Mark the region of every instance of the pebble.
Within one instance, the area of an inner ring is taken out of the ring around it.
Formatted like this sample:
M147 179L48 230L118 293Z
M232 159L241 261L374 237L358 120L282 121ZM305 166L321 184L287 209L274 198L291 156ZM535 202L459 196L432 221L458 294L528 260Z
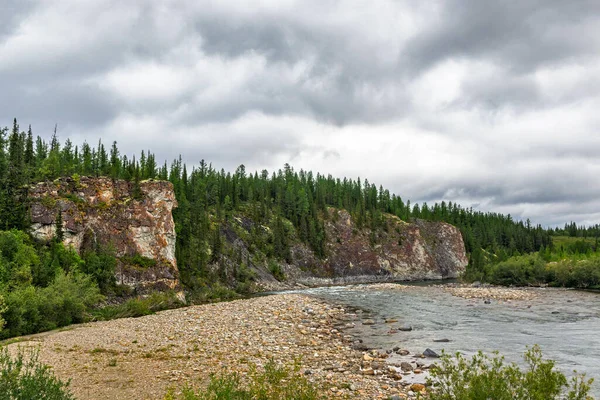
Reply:
M349 317L346 310L310 297L296 294L279 294L270 296L168 310L149 316L85 324L71 330L45 336L39 340L41 361L49 365L60 379L72 378L70 388L77 399L119 398L127 400L162 397L169 386L201 385L208 381L210 374L217 374L224 370L246 376L252 364L260 369L271 358L278 364L292 364L294 359L301 359L303 375L317 386L324 385L331 398L348 397L356 399L387 398L393 394L402 394L396 386L403 379L395 370L388 371L386 361L389 352L379 350L360 352L352 348L364 344L343 333L343 329ZM118 368L106 367L110 358L118 358ZM130 344L134 339L136 344L124 350L122 343ZM56 349L71 349L68 357ZM157 371L169 371L157 377ZM91 352L98 348L106 351ZM93 368L80 368L90 364Z

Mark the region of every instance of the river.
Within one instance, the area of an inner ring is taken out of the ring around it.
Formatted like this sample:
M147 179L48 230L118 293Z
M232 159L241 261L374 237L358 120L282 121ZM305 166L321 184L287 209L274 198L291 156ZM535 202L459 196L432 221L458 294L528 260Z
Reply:
M439 286L411 285L399 290L366 285L316 288L298 291L336 303L359 309L355 326L348 332L363 339L364 343L371 348L387 350L397 346L420 354L428 347L437 352L443 350L453 353L457 351L469 355L481 350L488 352L498 350L509 361L522 362L522 355L528 346L536 344L541 346L544 357L556 360L558 367L569 376L574 369L596 379L593 388L594 395L600 397L600 294L572 290L550 289L532 289L536 297L530 300L494 301L486 305L483 299L468 299L454 296ZM411 326L413 331L393 331L399 326ZM376 320L374 325L363 325L362 321L367 318ZM396 323L385 323L385 319L398 319ZM434 342L440 339L449 339L447 343Z

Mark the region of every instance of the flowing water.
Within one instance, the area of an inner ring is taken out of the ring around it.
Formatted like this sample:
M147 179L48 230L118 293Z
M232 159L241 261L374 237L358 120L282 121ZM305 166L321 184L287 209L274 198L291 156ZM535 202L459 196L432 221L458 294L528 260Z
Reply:
M427 287L423 285L409 286L402 289L388 289L361 285L357 286L317 288L299 291L336 303L359 309L358 318L350 333L361 337L367 346L386 350L397 346L420 354L428 347L435 351L460 352L469 356L479 350L486 352L497 350L510 361L520 362L527 345L540 344L545 358L555 359L559 368L568 375L574 370L596 378L593 388L594 394L600 397L600 294L580 291L553 289L532 289L536 295L535 299L508 302L496 301L486 305L482 299L466 299L453 296L438 286ZM375 325L363 325L361 321L367 318L374 319ZM412 331L393 331L400 326L412 326ZM396 323L385 323L385 319L398 319ZM440 339L449 339L447 343L434 342Z

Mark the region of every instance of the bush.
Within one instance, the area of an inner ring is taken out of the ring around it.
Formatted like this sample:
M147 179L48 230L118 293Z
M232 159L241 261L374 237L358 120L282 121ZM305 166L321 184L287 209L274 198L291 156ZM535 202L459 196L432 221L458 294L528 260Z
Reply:
M41 289L44 308L42 309L45 317L50 320L50 325L44 328L49 329L86 321L89 317L89 309L105 298L100 293L98 286L94 283L91 277L80 273L75 273L65 274L60 270L55 279L47 288Z
M165 396L165 400L174 400L178 399L187 400L310 400L324 398L319 393L318 389L312 386L304 376L299 373L300 365L296 362L290 366L278 366L271 359L264 367L264 371L259 371L255 366L251 366L249 377L249 382L247 386L242 385L240 378L236 373L222 374L218 376L212 376L208 388L196 392L188 387L184 388L181 396L176 396L172 390Z
M91 276L97 284L103 294L107 294L114 291L116 283L115 272L117 264L117 260L114 253L107 250L98 250L94 252L86 252L84 255L84 263L81 267L81 271Z
M0 333L3 329L5 324L5 320L3 319L2 315L6 310L7 309L5 303L4 297L0 294Z
M73 395L68 391L69 382L65 383L56 378L47 366L41 364L38 360L38 351L34 350L25 355L20 348L14 359L10 355L5 347L0 350L0 400L29 400L34 399L57 400L67 400L74 399Z
M431 377L428 382L431 388L429 400L547 400L559 399L580 400L592 399L588 394L593 380L586 380L584 375L577 375L569 382L562 372L555 370L555 362L551 360L543 360L540 348L536 345L528 349L524 356L527 368L522 370L514 363L505 366L504 359L496 353L492 359L480 352L468 360L459 353L453 358L444 353L437 367L431 370Z
M537 284L544 283L547 279L546 275L545 262L537 253L530 255L514 257L492 266L489 274L491 282L496 284L505 285L513 284L518 285Z
M278 281L282 281L285 280L285 276L280 264L276 261L274 260L270 260L268 266L268 268L271 273Z
M32 269L39 268L40 260L26 233L15 230L10 231L0 231L0 283L7 283L12 287L33 282Z
M146 297L141 297L131 298L122 304L115 306L108 306L95 310L93 314L96 320L110 320L119 318L138 317L152 314L162 310L177 308L183 305L172 292L167 292L163 293L155 292Z
M5 293L6 307L3 317L6 321L6 328L0 332L0 338L5 338L49 330L75 323L84 322L89 318L88 310L103 298L94 282L89 277L79 273L66 274L60 270L52 283L47 288L40 288L29 285L19 287Z

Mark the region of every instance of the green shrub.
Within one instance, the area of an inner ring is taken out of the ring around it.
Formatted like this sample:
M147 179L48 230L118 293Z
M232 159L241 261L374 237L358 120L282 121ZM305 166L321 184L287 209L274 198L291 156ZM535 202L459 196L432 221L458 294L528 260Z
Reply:
M248 385L243 385L237 373L224 373L217 376L212 375L207 389L196 391L188 387L184 388L181 396L176 396L172 390L165 396L165 400L174 400L178 399L185 400L310 400L324 398L319 395L319 390L312 385L300 372L300 364L296 362L290 366L279 366L271 359L264 367L262 371L258 370L255 366L251 366Z
M138 317L152 314L159 311L176 308L183 305L172 292L155 292L145 297L138 297L130 299L120 305L112 306L108 306L95 310L93 313L94 318L98 320L110 320L119 318Z
M9 231L0 231L0 283L8 283L11 287L31 283L33 279L32 271L39 267L40 261L38 255L29 238L25 232L14 230Z
M149 258L136 253L135 255L131 256L125 256L121 257L121 261L129 264L137 266L141 268L148 268L156 266L157 262L155 259Z
M240 294L218 282L216 282L210 285L206 284L199 286L187 294L189 301L193 304L211 303L217 301L225 301L240 298Z
M6 311L7 307L6 307L4 298L1 293L0 296L0 331L1 333L3 329L5 324L5 321L2 316L5 311Z
M88 310L104 298L90 277L77 273L66 274L60 270L52 283L46 288L35 287L30 285L21 286L4 293L6 305L6 310L3 315L7 325L0 333L0 338L5 338L49 330L75 323L83 322L89 319Z
M75 273L65 274L60 270L54 281L46 288L40 290L43 301L42 311L45 318L49 320L48 325L44 327L44 330L51 329L85 321L89 318L89 310L104 298L100 293L98 286L94 283L91 277L80 273Z
M84 263L81 267L81 271L91 276L98 286L103 294L108 294L114 292L116 284L115 272L117 264L117 260L114 253L106 250L98 250L93 252L86 252L84 255Z
M268 266L269 270L274 277L278 280L281 281L285 280L285 276L280 264L276 261L274 260L270 260Z
M513 284L518 285L537 284L546 282L546 276L545 261L536 253L531 255L513 257L507 260L492 266L489 272L490 280L493 284L508 285Z
M513 363L507 365L497 353L491 358L480 352L468 360L459 353L453 358L444 353L436 368L431 369L431 377L428 382L430 389L429 400L547 400L559 399L580 400L592 399L588 394L593 380L586 380L584 375L576 375L569 383L563 373L555 369L555 362L551 360L544 360L540 349L537 345L528 349L524 356L527 367L523 370Z
M5 347L0 350L0 400L29 400L34 399L57 400L67 400L74 399L73 395L68 391L69 382L63 382L56 378L48 367L40 363L37 349L24 354L21 348L13 359Z

